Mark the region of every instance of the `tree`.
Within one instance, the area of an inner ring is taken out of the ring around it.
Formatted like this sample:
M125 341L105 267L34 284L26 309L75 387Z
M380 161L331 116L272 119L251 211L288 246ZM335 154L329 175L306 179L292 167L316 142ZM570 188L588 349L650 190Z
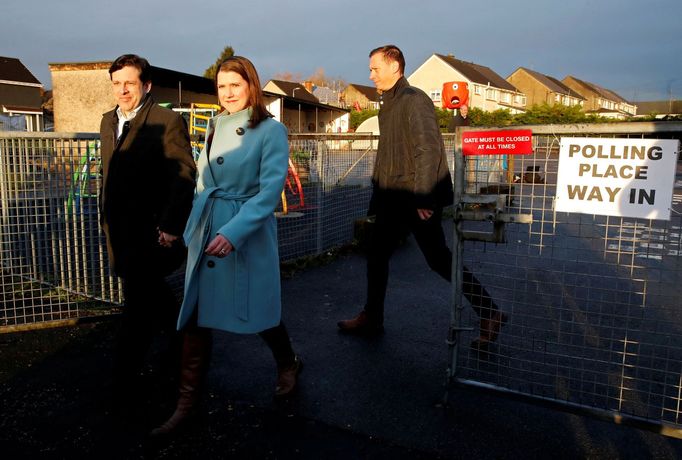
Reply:
M303 78L301 73L294 73L287 71L279 72L272 77L272 79L293 82L311 81L315 86L322 87L327 87L337 91L341 88L347 86L345 80L339 77L330 77L326 76L324 69L320 67L315 70L315 72L306 78Z
M373 116L378 115L378 109L364 109L366 110L359 111L353 110L350 114L350 128L354 130L364 121L369 118Z
M273 75L272 79L274 80L278 80L292 82L297 82L301 81L302 78L300 73L295 74L287 71L282 71L284 72L279 72Z
M213 80L218 70L219 65L226 59L230 57L234 56L234 49L229 45L224 48L219 57L214 64L207 68L204 73L204 77L209 78Z
M322 87L326 87L331 88L337 90L340 88L347 86L346 81L339 77L330 77L326 76L324 69L320 67L310 76L306 80L311 82L317 86Z

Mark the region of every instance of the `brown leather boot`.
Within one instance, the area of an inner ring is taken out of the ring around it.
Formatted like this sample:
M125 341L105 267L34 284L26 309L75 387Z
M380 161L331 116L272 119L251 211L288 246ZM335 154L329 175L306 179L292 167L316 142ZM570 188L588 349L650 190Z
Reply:
M478 338L473 341L471 345L474 347L480 347L496 341L499 335L501 328L508 320L508 316L504 313L496 310L492 315L490 319L484 318L480 318L480 334Z
M151 431L151 436L158 436L167 435L177 431L192 415L200 394L200 390L208 367L212 340L210 330L198 328L184 334L181 362L181 368L179 390L179 396L175 411L170 418L158 427Z
M275 393L275 398L285 398L293 394L297 388L297 384L298 376L302 370L303 364L300 358L296 356L293 364L289 366L278 369L278 375Z
M359 335L370 336L379 334L383 332L383 326L382 322L371 319L363 309L354 319L342 320L337 323L340 330L344 332Z

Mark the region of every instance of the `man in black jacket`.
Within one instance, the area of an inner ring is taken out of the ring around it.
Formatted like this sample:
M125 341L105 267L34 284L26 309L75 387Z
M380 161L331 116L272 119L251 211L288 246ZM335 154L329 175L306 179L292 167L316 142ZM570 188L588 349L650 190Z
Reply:
M453 203L452 181L448 167L442 137L439 130L433 103L424 92L410 85L404 76L405 61L402 52L393 44L374 49L370 54L370 77L381 96L379 116L380 139L372 178L373 190L368 214L376 216L367 255L367 276L368 288L366 305L356 318L341 321L337 324L342 331L363 335L372 335L383 331L384 303L389 271L389 260L402 239L409 233L413 234L431 269L450 282L451 276L452 254L446 243L441 221L443 207ZM501 326L506 320L478 280L465 267L464 272L464 292L480 318L480 336L474 345L484 346L496 340Z
M100 129L102 162L101 219L107 242L110 268L122 279L125 305L114 360L114 391L123 404L133 402L137 386L136 377L142 367L146 353L150 347L156 325L174 334L179 306L165 278L182 264L186 251L180 237L184 229L192 204L196 166L192 157L188 130L181 115L157 105L150 94L152 84L150 65L145 59L135 55L123 55L116 59L109 69L116 108L104 114Z

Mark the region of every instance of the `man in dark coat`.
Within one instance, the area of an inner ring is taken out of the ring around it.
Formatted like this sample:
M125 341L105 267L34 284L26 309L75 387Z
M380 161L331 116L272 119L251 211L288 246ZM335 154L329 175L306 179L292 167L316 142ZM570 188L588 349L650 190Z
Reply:
M196 168L192 157L189 136L186 124L180 115L157 105L150 94L152 84L150 66L146 60L136 55L123 55L115 60L109 70L114 96L118 103L115 109L103 115L100 131L103 179L100 197L102 224L107 240L110 267L122 280L125 305L114 361L114 393L128 402L130 393L135 391L136 381L153 338L156 324L163 330L174 332L179 306L165 278L182 264L186 251L180 237L184 229L192 204Z
M457 114L455 114L449 119L448 124L448 132L455 133L456 127L461 126L469 126L468 109L468 105L464 104L457 110Z
M430 267L449 282L451 278L452 254L446 243L441 221L443 207L453 203L452 180L448 169L443 141L438 126L433 103L424 92L410 85L404 76L405 61L402 52L393 44L374 49L370 54L370 77L380 94L379 128L380 138L372 179L373 190L368 213L376 216L367 255L367 274L368 290L365 308L354 318L338 322L341 331L364 335L372 335L383 331L384 303L388 279L390 258L402 239L409 233L413 234ZM482 345L496 340L501 325L506 319L474 276L464 269L464 292L481 319L481 333L476 343Z

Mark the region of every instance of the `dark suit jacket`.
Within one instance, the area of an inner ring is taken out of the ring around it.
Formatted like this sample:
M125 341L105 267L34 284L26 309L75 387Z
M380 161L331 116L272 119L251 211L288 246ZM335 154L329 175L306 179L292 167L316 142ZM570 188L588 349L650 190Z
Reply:
M103 179L100 200L102 223L107 239L110 265L118 276L123 277L148 274L165 275L180 267L186 251L180 240L192 205L196 168L192 155L187 127L181 115L157 105L149 95L138 113L118 140L116 139L118 119L115 110L104 113L100 130ZM158 229L179 237L177 244L172 248L162 248L158 242Z

